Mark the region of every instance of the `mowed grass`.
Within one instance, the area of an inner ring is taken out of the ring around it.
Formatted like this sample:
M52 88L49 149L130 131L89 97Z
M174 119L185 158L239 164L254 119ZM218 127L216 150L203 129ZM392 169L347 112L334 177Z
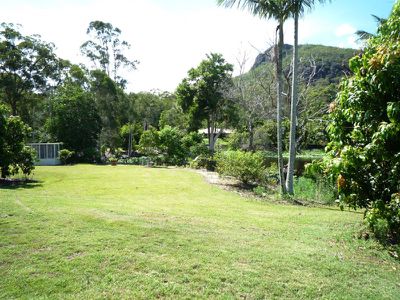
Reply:
M188 299L196 298L295 299L400 299L400 264L375 242L356 238L362 227L362 213L344 212L328 207L316 208L268 203L244 198L206 183L201 175L189 170L151 168L127 166L104 166L79 165L62 167L37 167L35 173L38 183L16 188L0 188L0 298L51 299L145 299L153 298Z

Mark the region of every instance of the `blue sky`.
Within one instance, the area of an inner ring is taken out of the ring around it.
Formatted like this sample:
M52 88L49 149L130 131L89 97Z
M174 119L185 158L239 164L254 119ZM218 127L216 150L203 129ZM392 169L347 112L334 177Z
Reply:
M270 46L274 38L275 22L260 19L252 16L246 11L217 7L216 0L56 0L0 0L0 21L18 23L23 26L23 31L28 34L40 34L43 39L56 45L58 55L74 62L86 62L79 54L79 46L87 39L85 32L90 21L99 20L110 22L122 30L123 38L133 45L129 55L141 62L137 70L124 74L130 83L128 89L132 91L138 91L156 89L173 91L186 74L189 68L196 66L204 58L206 53L215 52L222 53L228 62L235 64L235 73L238 73L237 60L242 60L245 53L247 60L247 69L251 66L257 54ZM300 42L345 47L360 47L355 43L356 38L353 33L359 29L375 32L376 24L371 14L387 18L396 0L334 0L323 5L316 5L314 10L305 14L300 23ZM292 34L292 22L288 21L285 27L286 42L291 44Z

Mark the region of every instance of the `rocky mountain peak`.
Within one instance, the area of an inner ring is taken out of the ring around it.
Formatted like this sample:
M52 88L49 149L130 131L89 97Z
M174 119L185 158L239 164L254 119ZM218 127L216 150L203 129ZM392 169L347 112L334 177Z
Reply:
M256 58L254 63L252 67L252 69L254 69L261 65L265 63L272 62L274 61L275 54L274 51L274 46L269 47L264 53L260 53ZM283 58L291 52L293 48L293 46L288 44L284 44L283 47Z

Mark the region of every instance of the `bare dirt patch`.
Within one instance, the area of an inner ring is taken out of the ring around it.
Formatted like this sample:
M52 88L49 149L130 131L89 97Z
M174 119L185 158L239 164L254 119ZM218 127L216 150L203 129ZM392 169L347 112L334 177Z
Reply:
M206 182L210 184L215 185L219 187L224 190L230 191L238 194L241 196L248 198L254 198L265 199L265 197L261 197L253 192L253 187L243 184L239 181L231 177L224 176L220 176L217 172L208 171L204 169L196 170L195 171L203 176Z

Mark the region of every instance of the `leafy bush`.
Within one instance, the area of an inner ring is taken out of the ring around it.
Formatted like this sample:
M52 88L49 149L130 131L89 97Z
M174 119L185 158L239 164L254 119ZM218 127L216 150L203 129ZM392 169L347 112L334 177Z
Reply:
M143 156L142 157L138 157L122 158L118 160L119 163L133 165L147 165L149 164L151 160L149 157Z
M63 149L59 151L59 158L64 165L66 165L70 160L73 156L74 155L74 151L71 151L67 149Z
M254 193L259 196L264 197L265 197L267 193L267 189L265 187L261 186L256 186L253 190Z
M196 169L206 169L209 171L215 171L216 167L216 160L211 156L202 154L200 155L190 162L190 167Z
M392 198L389 203L385 203L381 201L376 201L372 204L372 208L369 209L366 214L366 219L374 233L376 237L380 240L384 242L389 241L393 243L398 243L400 234L400 193L392 194Z
M242 150L246 148L248 148L249 140L249 134L246 132L241 132L235 131L229 135L227 139L227 143L229 151L230 150Z
M278 167L277 163L272 163L268 166L267 166L265 174L265 180L264 184L269 185L277 185L279 180L278 173ZM265 159L264 162L265 164Z
M399 39L400 33L400 2L396 2L390 17L379 27L377 36L368 41L368 45L361 54L351 59L349 65L354 75L341 83L340 92L330 107L331 114L328 130L331 141L327 147L330 158L326 165L332 177L336 179L340 202L342 206L347 205L354 208L366 208L366 219L373 230L382 232L382 228L387 227L387 231L392 240L400 240L399 230L400 226L398 202L400 175L400 47Z
M108 161L109 162L113 165L116 165L118 161L118 158L114 156L113 156L109 158Z
M184 164L185 160L185 150L181 142L182 136L181 132L177 129L167 125L163 129L159 131L159 149L162 155L158 157L160 162L164 163L168 165L180 165Z
M335 199L335 189L334 185L330 185L328 181L322 179L314 180L310 178L304 177L295 178L294 185L294 189L296 197L297 198L308 201L326 204L333 204Z
M237 179L246 184L255 184L259 185L265 183L266 168L263 161L263 157L260 153L256 153L240 151L231 151L220 152L216 157L217 165L217 171L223 175L231 176Z
M25 175L29 175L34 168L34 162L36 158L34 150L25 146L25 141L31 129L17 116L7 116L8 111L4 106L0 105L0 174L1 178L5 178L9 176L17 174L20 170Z
M18 154L18 158L17 159L18 163L15 166L17 172L21 171L25 176L29 176L35 168L34 164L37 159L36 155L36 151L31 147L27 146L25 146L22 151Z
M256 150L275 150L277 146L276 142L277 140L277 134L276 121L272 120L268 120L261 126L256 128L254 134L254 139L253 143ZM288 141L289 128L290 126L288 119L283 119L282 125L283 131L283 139L284 145L283 143L284 150L287 146L285 141Z
M185 135L177 128L166 125L164 128L159 131L153 129L143 132L138 147L139 152L151 158L152 162L159 165L161 164L172 165L183 165L190 159L208 153L207 145L205 144L201 135L195 132Z
M200 155L206 155L210 152L209 151L206 144L204 143L202 135L196 132L190 132L182 137L181 141L186 153L186 158L190 158L194 159Z
M125 149L127 149L129 144L129 141L130 133L132 133L132 147L134 150L136 143L137 145L140 140L140 138L143 132L143 125L140 123L127 123L121 127L119 133L122 139L122 144Z
M160 140L158 131L152 128L152 129L143 132L140 138L138 149L141 153L145 155L150 157L154 157L159 154L160 150L159 148L160 146Z
M96 149L102 126L101 118L97 109L96 102L91 93L87 91L78 84L65 81L65 83L57 89L51 99L51 111L50 116L47 120L46 127L54 140L63 142L64 146L75 153L74 160L78 162L92 162L94 150Z

